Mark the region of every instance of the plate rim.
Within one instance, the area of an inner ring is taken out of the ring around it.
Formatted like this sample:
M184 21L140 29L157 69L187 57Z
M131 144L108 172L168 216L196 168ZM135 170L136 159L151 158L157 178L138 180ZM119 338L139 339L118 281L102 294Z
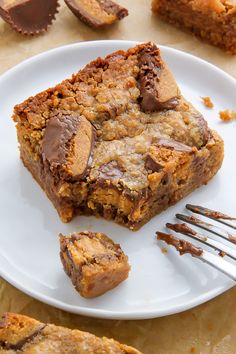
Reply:
M113 311L82 306L78 306L70 305L51 296L48 296L35 290L33 291L21 285L20 281L15 280L11 275L1 269L0 270L0 276L22 292L36 299L59 309L73 313L92 317L108 319L131 320L148 319L165 316L178 313L192 308L208 301L223 293L233 287L234 283L229 282L224 285L220 286L190 300L188 300L187 304L178 304L168 310L159 308L155 310L139 310L129 312L125 311ZM20 69L21 70L29 64L33 64L34 62L57 52L64 51L74 47L101 46L109 44L119 46L125 43L127 45L132 46L141 43L140 41L126 40L119 40L101 40L77 42L53 48L32 56L20 62L0 75L0 86L8 77L12 75ZM206 65L232 82L232 84L236 86L236 79L225 71L213 64L201 58L194 55L178 49L162 45L156 44L160 49L172 53L180 54L191 59L190 61L199 62Z
M234 283L230 283L226 286L220 286L217 290L213 289L205 294L205 296L199 296L189 301L187 305L180 304L175 306L174 313L172 307L168 310L164 309L164 310L159 309L155 311L151 310L142 310L129 312L125 311L120 312L101 309L96 309L87 307L83 307L70 305L51 297L45 296L42 292L41 294L36 291L31 291L28 289L21 286L20 282L15 281L11 276L6 275L0 269L0 275L8 282L19 290L35 299L51 306L71 313L90 317L95 318L107 319L122 320L141 320L157 318L172 315L186 311L197 306L205 303L209 301L222 294L228 290L234 287ZM196 301L197 298L200 301Z
M5 76L12 74L16 70L20 67L26 65L31 62L33 62L43 56L48 55L53 52L55 52L78 46L79 47L85 46L89 44L91 45L95 45L98 43L102 44L109 43L130 43L131 46L147 42L130 40L115 39L113 40L96 40L76 42L60 46L53 48L47 50L31 56L23 60L12 67L8 69L0 75L0 80L5 79ZM236 81L236 78L222 69L216 65L202 58L188 52L172 47L159 44L156 44L158 48L163 49L167 51L179 53L190 58L195 61L199 61L203 64L210 66L212 69L216 70L225 76L227 76L235 85Z

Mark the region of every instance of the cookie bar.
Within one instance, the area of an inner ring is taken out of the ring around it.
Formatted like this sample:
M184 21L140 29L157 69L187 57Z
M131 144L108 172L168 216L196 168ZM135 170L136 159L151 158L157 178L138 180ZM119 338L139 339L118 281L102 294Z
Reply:
M44 324L32 318L18 314L10 313L5 313L0 323L0 354L13 354L20 353L31 354L42 353L59 354L70 353L77 354L81 353L92 354L141 354L139 351L129 346L123 345L112 339L109 339L105 337L100 338L89 333L78 330L73 330L51 324Z
M123 252L118 244L116 244L104 234L85 231L86 232L74 233L69 236L60 235L60 254L64 269L68 276L71 278L72 282L76 289L83 297L90 298L98 296L115 287L128 277L130 267L128 263L128 257Z
M220 168L224 153L223 142L217 133L209 129L203 117L182 95L170 71L161 57L160 50L152 43L144 43L125 51L118 51L103 58L99 58L89 64L70 79L64 81L56 86L28 99L15 107L13 118L16 123L21 158L24 164L45 191L58 211L62 221L68 222L77 214L98 215L111 219L132 229L138 229L155 215L161 212L210 180Z
M236 2L233 0L191 0L193 1L185 0L152 0L152 9L163 19L181 28L187 29L196 35L212 44L222 48L227 51L233 54L236 54Z
M86 24L93 28L98 28L110 25L117 21L122 19L128 15L128 10L111 0L65 0L65 2L72 12L82 21Z

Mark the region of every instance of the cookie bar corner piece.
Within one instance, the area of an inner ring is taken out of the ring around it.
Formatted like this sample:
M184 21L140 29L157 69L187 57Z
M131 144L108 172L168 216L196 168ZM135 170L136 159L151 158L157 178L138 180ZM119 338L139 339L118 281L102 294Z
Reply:
M3 354L7 353L11 354L15 353L19 351L24 353L23 349L25 345L36 337L39 336L45 327L46 325L32 318L26 316L8 312L7 312L2 315L0 322L0 353Z
M130 270L130 266L128 262L128 258L121 249L120 245L116 244L104 234L86 231L78 233L74 233L68 236L59 235L60 243L60 255L63 266L66 273L71 279L74 286L81 296L88 298L92 298L101 295L115 287L127 278Z
M102 353L107 354L111 353L124 354L141 354L141 352L130 346L117 342L116 340L104 337L100 338L90 333L81 331L77 329L72 330L70 329L52 324L46 324L24 315L12 313L5 313L0 321L0 354L29 353Z
M152 0L152 10L162 19L180 28L187 30L203 40L221 48L227 52L236 55L236 2L233 0L229 1L221 0L194 0L190 1L182 0Z

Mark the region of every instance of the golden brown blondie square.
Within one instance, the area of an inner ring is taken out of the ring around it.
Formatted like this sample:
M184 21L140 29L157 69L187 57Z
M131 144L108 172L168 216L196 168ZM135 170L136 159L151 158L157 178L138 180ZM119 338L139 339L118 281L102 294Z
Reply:
M100 215L107 219L111 219L132 229L138 229L151 218L210 180L220 168L223 158L223 142L217 133L209 129L202 115L190 103L185 100L165 62L161 59L160 50L152 43L144 43L125 51L118 51L103 58L99 58L89 64L70 79L64 81L60 84L28 99L15 107L13 119L16 123L21 158L24 164L45 191L53 203L63 221L68 223L75 214L87 214Z

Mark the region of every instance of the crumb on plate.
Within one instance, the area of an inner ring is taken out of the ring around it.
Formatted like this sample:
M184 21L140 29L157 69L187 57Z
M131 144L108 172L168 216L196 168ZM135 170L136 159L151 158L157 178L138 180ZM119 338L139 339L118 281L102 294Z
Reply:
M165 247L161 247L161 252L164 254L168 253L167 252L167 248Z
M219 254L220 257L224 257L226 254L226 252L222 251L220 251Z
M234 119L236 119L236 112L232 110L226 109L228 110L220 111L219 113L220 119L225 122L228 122Z
M205 107L209 108L213 108L214 106L214 105L210 97L206 96L208 97L201 97L202 100L204 105L205 105Z

